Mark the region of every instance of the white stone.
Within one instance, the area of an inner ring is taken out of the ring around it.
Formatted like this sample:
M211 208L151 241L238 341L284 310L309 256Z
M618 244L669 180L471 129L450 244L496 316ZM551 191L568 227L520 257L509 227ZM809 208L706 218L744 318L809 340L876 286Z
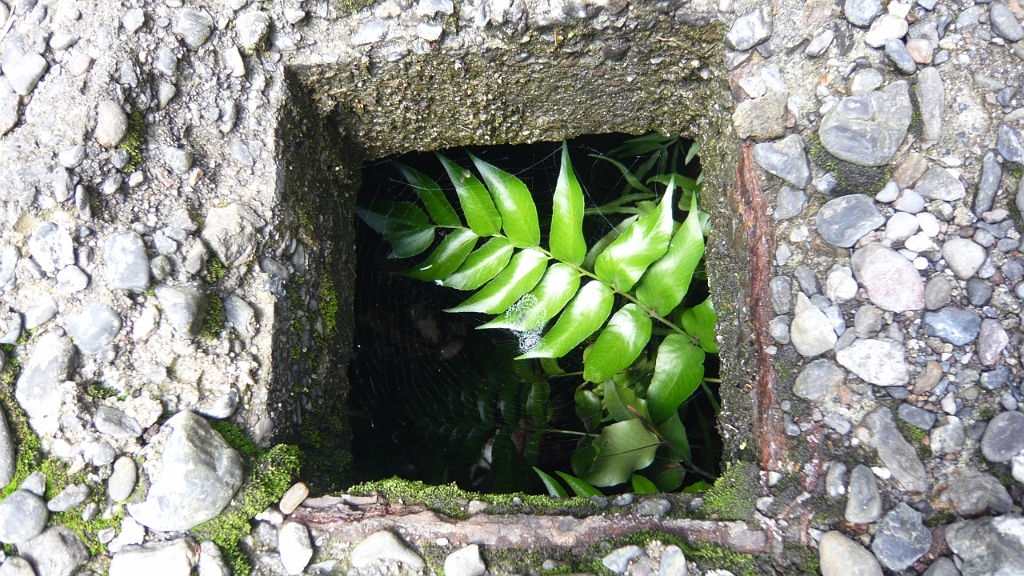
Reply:
M888 341L872 339L859 339L836 353L836 361L841 365L852 372L863 380L879 386L894 386L907 384L909 377L909 373L902 348L895 344Z
M478 545L474 544L465 547L448 555L445 560L444 565L444 571L446 576L482 576L486 571L486 567L481 557Z
M282 563L287 573L291 575L301 574L312 557L313 551L308 530L305 525L295 522L286 522L280 529L278 533L278 547Z
M829 274L826 283L826 293L830 300L835 304L841 304L851 300L856 296L858 289L858 283L853 279L852 272L849 268L844 267L840 270L835 270Z
M822 311L811 303L801 291L797 296L794 318L790 327L790 335L792 343L800 354L806 357L816 356L832 349L838 339L829 320Z

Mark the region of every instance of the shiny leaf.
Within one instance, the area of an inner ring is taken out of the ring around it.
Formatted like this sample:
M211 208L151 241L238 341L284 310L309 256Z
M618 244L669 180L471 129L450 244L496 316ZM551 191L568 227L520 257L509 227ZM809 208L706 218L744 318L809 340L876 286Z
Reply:
M463 290L475 290L492 279L503 270L511 258L514 250L507 239L500 237L494 237L469 255L461 266L450 276L438 282L441 285Z
M490 282L462 304L447 311L452 312L481 312L489 314L497 314L503 312L524 294L533 288L541 278L545 270L548 257L537 250L527 249L516 254L508 265Z
M520 359L549 357L556 358L563 356L602 326L610 313L614 298L613 291L600 281L591 281L580 290L559 317L552 329L543 336L535 347L519 357Z
M635 392L630 388L617 383L612 380L606 380L604 384L604 405L611 417L617 421L625 421L637 418L636 412L648 419L648 409L646 400L637 397Z
M630 479L633 490L634 493L642 495L651 494L655 494L659 492L658 487L648 479L642 476L635 474L633 474Z
M643 274L649 265L665 254L670 242L673 228L672 211L672 196L673 188L669 188L656 210L640 218L604 250L597 258L594 269L597 276L622 291L629 291Z
M461 227L462 223L456 211L444 195L439 185L432 179L417 170L401 164L396 164L399 169L415 190L433 221L440 226L453 227Z
M597 487L613 486L627 481L634 471L642 469L651 464L660 441L638 418L608 425L603 428L601 434L594 442L594 446L598 451L590 469L586 474L581 475L582 479Z
M577 265L583 263L587 250L583 230L584 197L570 162L567 146L563 141L562 149L561 166L553 198L553 214L550 231L549 246L553 257L561 261Z
M637 286L636 297L643 305L655 309L662 317L666 316L681 302L689 287L694 272L704 253L704 239L700 227L695 197L691 203L691 209L687 218L674 235L666 253L649 267Z
M715 339L714 329L717 318L710 296L700 304L683 312L681 319L683 329L693 337L698 338L701 348L707 353L718 353L718 348Z
M403 258L415 256L423 252L433 243L435 236L433 228L422 230L400 230L384 237L392 246L392 252L387 258Z
M670 417L656 426L659 433L667 442L669 447L671 447L670 453L672 461L678 461L683 458L688 460L691 458L690 447L686 430L679 416L678 411L674 411Z
M654 375L647 392L647 399L653 423L658 424L669 418L700 384L703 377L705 353L701 348L693 345L688 337L676 333L666 337L658 349Z
M587 252L582 266L585 270L592 271L599 255L615 240L639 218L639 214L625 219L615 226L592 246Z
M556 479L540 470L536 467L533 467L533 469L543 482L550 496L556 498L567 498L568 494L564 488L560 485Z
M501 228L501 217L494 205L490 195L484 185L467 169L463 168L441 155L437 154L456 189L464 215L470 228L478 235L482 237L492 236L498 233Z
M536 206L526 185L515 176L469 154L471 159L481 174L501 215L502 226L506 236L516 248L523 248L537 246L541 240Z
M568 264L557 263L550 266L539 283L501 316L478 328L497 328L512 329L525 332L541 328L552 318L559 313L576 293L580 284L580 274Z
M591 382L603 382L630 365L638 356L650 339L652 325L650 316L640 306L631 303L624 306L615 313L589 350L584 362L584 379Z
M604 496L601 492L588 483L581 479L561 471L555 471L569 486L578 497L588 498L592 496Z
M356 207L356 215L377 232L382 234L392 246L392 253L388 258L401 258L413 256L424 251L434 242L434 228L426 214L417 206L409 202L393 202L381 201L375 203L369 208Z
M400 273L404 276L425 281L433 281L448 277L461 266L473 249L478 238L473 232L467 229L457 229L447 236L426 260L414 268Z

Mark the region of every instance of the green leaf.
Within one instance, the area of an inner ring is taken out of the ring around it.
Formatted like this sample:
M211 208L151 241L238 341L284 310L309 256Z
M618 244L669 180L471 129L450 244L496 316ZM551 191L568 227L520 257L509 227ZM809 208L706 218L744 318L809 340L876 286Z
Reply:
M435 223L441 226L452 227L461 227L462 223L457 213L444 195L439 185L433 180L422 173L410 167L396 163L396 165L415 190Z
M656 426L659 433L668 443L671 448L672 460L677 462L682 458L689 460L691 457L690 447L686 430L679 416L678 411L674 411L670 417Z
M566 372L559 365L557 359L549 358L543 358L539 361L544 372L549 375L560 375Z
M610 313L614 300L613 292L607 285L595 280L583 286L559 317L552 329L540 339L536 346L517 359L550 357L558 358L563 356L602 326Z
M473 232L467 229L457 229L447 236L427 259L415 268L402 272L401 275L412 278L425 281L433 281L448 277L461 266L474 247L478 238Z
M695 142L690 146L685 158L684 165L688 165L692 160L695 157L699 154L700 147L699 143Z
M446 310L450 312L481 312L489 314L497 314L503 312L524 294L533 288L541 278L546 268L548 257L539 251L532 249L525 249L516 254L507 267L485 286L459 306Z
M673 227L672 212L672 197L673 189L669 188L655 211L642 217L633 224L597 257L594 270L597 276L623 292L630 290L643 274L649 265L665 254L672 236Z
M638 398L631 388L621 385L611 380L606 380L604 384L604 405L611 417L620 422L638 418L636 414L629 408L632 408L642 416L649 419L647 403L644 399Z
M667 462L648 472L649 476L653 477L653 481L659 491L665 493L672 492L678 489L682 484L686 473L678 463L671 462Z
M392 253L387 257L391 259L411 257L419 254L426 250L433 243L435 235L433 227L423 230L400 230L384 237L392 246Z
M666 316L681 302L688 289L695 269L703 256L705 248L703 235L701 231L695 196L688 216L674 235L665 255L652 264L641 278L636 291L636 298L646 306L655 309L660 316Z
M602 402L595 392L578 388L574 394L575 406L575 411L587 430L594 430L602 420L603 408Z
M525 411L531 416L533 425L539 427L546 426L552 414L552 407L549 401L550 395L550 387L547 381L541 379L533 382L528 393L525 407Z
M525 332L541 328L553 317L559 313L576 293L580 284L580 274L568 264L556 263L548 268L540 282L526 295L508 309L505 314L477 328L503 328Z
M494 205L490 195L485 187L468 169L464 169L440 154L436 154L444 166L456 190L469 227L478 235L482 237L492 236L498 233L501 228L501 217Z
M701 347L707 353L718 353L718 348L715 339L714 329L717 318L710 296L698 305L683 312L681 319L683 329L692 336L698 339Z
M703 480L701 480L691 485L690 485L683 489L683 492L686 493L703 492L711 489L714 486Z
M604 250L626 230L639 218L639 214L627 218L622 221L600 239L588 250L583 262L582 266L585 270L592 271L597 259Z
M434 239L434 228L426 214L417 206L409 202L398 202L378 201L369 208L356 207L356 214L373 229L384 236L392 246L392 252L389 258L402 258L416 255L429 248Z
M647 192L651 192L640 180L636 178L628 168L620 162L612 158L597 154L591 154L588 156L606 160L618 168L631 187Z
M642 476L634 474L630 478L634 493L642 495L651 494L655 494L659 492L658 487L648 479Z
M501 237L493 237L481 247L470 254L454 274L439 282L439 284L462 290L475 290L493 278L504 269L512 256L514 250L509 241Z
M515 176L469 154L469 156L483 177L501 216L502 225L506 236L516 248L523 248L537 246L541 240L536 206L526 185Z
M671 416L678 408L699 386L704 374L704 351L691 343L688 337L676 333L666 337L658 349L654 375L647 392L647 398L653 422L659 424Z
M556 498L567 498L568 494L564 488L558 483L556 479L540 470L536 467L533 467L533 469L543 482L550 496Z
M589 471L580 477L592 485L600 487L613 486L627 481L634 471L645 468L653 462L657 448L660 442L654 434L647 430L644 424L638 418L608 425L603 428L601 434L593 443L598 452Z
M585 481L581 479L561 471L555 471L569 486L577 496L587 498L594 496L604 496L601 492Z
M563 140L561 166L553 198L553 214L550 231L549 246L553 257L561 261L577 265L583 263L587 250L583 232L584 197L571 165L567 146Z
M584 379L591 382L603 382L631 364L639 355L650 339L652 325L650 316L640 306L631 303L624 306L616 312L590 348L584 362Z

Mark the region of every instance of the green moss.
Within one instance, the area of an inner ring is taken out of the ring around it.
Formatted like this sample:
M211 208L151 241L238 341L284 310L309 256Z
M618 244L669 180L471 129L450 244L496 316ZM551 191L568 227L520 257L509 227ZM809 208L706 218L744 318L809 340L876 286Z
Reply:
M863 167L840 159L834 156L826 150L816 133L810 137L809 154L812 162L821 168L833 174L838 183L831 193L834 196L853 194L866 194L873 197L891 180L891 172L888 165L881 167Z
M946 510L941 510L936 512L925 520L926 525L931 528L952 523L957 519L956 515L952 511Z
M8 361L6 366L0 374L0 403L6 416L8 425L15 447L15 473L11 482L0 491L0 499L5 498L18 488L23 481L33 470L37 469L41 458L41 447L38 437L34 434L29 426L27 416L14 397L15 384L21 367L13 361Z
M245 458L249 458L257 456L261 453L260 449L248 438L243 431L233 424L225 420L218 420L210 422L210 426L220 434L229 445L235 449Z
M112 387L102 382L93 380L82 384L85 394L96 399L104 399L118 396L119 392Z
M216 255L207 260L205 267L205 276L207 281L212 284L217 284L220 280L224 278L227 272L224 265Z
M197 527L192 531L200 538L207 538L215 542L221 549L233 574L250 574L251 564L239 542L248 535L251 529L249 520L280 499L291 484L293 478L299 471L302 454L296 446L278 445L265 452L260 451L246 458L246 479L229 506L215 518ZM234 442L239 439L231 433Z
M332 338L335 332L337 320L336 318L339 307L337 294L333 280L328 274L325 274L320 283L318 291L320 299L319 304L325 327L325 334L327 339Z
M761 490L756 466L745 462L741 462L734 465L716 481L713 487L705 493L706 509L711 517L722 520L730 520L753 521L753 515L755 508L755 502Z
M651 541L659 541L666 545L675 545L681 548L688 561L695 561L705 568L726 569L739 576L754 576L765 571L759 569L757 558L753 555L741 553L719 545L700 543L691 544L673 535L649 530L643 530L622 538L607 540L613 549L632 544L644 547ZM602 574L612 573L600 563L600 558L608 553L597 544L589 548L583 556L596 559L588 565L578 567L578 571L586 571Z
M364 8L375 4L380 0L334 0L333 4L338 11L342 13L354 15Z
M347 408L343 402L327 402L318 414L305 414L299 430L299 445L306 456L302 473L303 478L311 488L321 492L335 491L343 489L349 480L348 476L351 457L348 441L349 436Z
M899 418L897 422L898 427L907 439L917 443L921 442L923 438L927 435L926 431L916 427L911 424L906 422Z
M222 299L218 296L214 294L209 294L207 300L207 313L200 336L206 340L214 340L218 338L223 327L225 319L224 314L224 305Z
M107 500L103 485L90 485L90 494L83 504L65 512L51 513L50 523L63 526L76 532L85 544L93 557L102 559L106 557L106 546L98 541L98 532L108 528L118 528L124 515L122 507L116 507L108 519L98 513L93 520L87 522L82 519L82 511L85 505L94 503L102 510ZM86 471L80 471L72 475L68 474L68 464L62 460L50 456L42 461L38 469L46 475L46 486L45 499L50 500L71 484L88 484Z
M985 405L987 406L982 407L979 413L979 419L984 420L989 420L995 416L995 410L991 406Z
M142 164L143 160L142 149L146 141L145 130L145 122L143 114L141 110L133 108L129 116L129 120L125 137L118 146L118 148L127 152L129 158L128 163L124 166L123 171L127 173L133 172Z
M933 453L930 447L922 444L917 447L917 452L919 459L924 460L932 456Z

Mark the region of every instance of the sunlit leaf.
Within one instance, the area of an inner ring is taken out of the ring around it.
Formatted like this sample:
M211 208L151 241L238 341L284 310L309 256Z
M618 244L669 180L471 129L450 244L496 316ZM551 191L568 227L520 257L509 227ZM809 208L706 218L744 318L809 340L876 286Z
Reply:
M630 479L633 490L634 493L642 495L651 494L655 494L659 492L658 487L648 479L642 476L635 474L633 474Z
M506 236L516 248L525 248L539 245L540 233L536 206L526 185L512 174L505 172L469 153L471 159L481 174L501 215L502 226Z
M556 498L567 498L568 494L564 488L560 485L556 479L540 470L536 467L533 467L533 469L543 482L550 496Z
M410 167L400 164L396 165L415 190L434 222L440 226L461 227L462 223L457 213L444 195L440 187L435 181L424 174Z
M643 274L649 265L665 254L672 236L673 225L672 214L672 196L673 190L670 186L656 210L638 220L616 239L597 258L594 269L597 276L622 291L629 291Z
M604 384L604 405L611 417L620 422L638 418L636 412L648 419L648 412L647 401L638 397L632 388L620 384L608 379Z
M641 278L636 290L636 297L643 305L654 308L662 317L666 316L681 302L689 287L694 272L704 253L704 238L701 232L695 197L687 218L675 233L665 254L650 266Z
M414 268L400 273L408 277L426 281L433 281L448 277L461 266L474 247L478 238L473 232L467 229L457 229L447 236L425 261Z
M562 149L561 166L553 198L553 208L549 244L553 257L561 261L577 265L583 263L587 250L583 230L584 197L570 162L567 146L563 141Z
M555 263L548 268L540 282L502 315L494 320L483 325L478 328L496 328L513 329L519 331L530 331L542 327L552 318L559 313L576 293L580 284L580 274L569 265L562 263Z
M647 392L647 399L653 423L659 424L671 416L678 408L698 387L703 377L705 353L701 348L693 345L688 337L676 333L666 337L658 349L654 375Z
M594 496L602 496L603 494L598 490L585 481L581 479L561 471L555 471L569 486L577 496L587 498Z
M503 312L524 294L533 288L541 278L545 270L548 257L541 252L531 249L526 249L516 254L508 265L489 283L460 305L448 310L450 312L481 312L489 314L497 314Z
M688 165L692 160L695 157L699 154L700 148L699 143L695 142L690 146L685 158L684 164Z
M581 475L582 479L597 487L613 486L627 481L634 471L642 469L653 462L657 448L660 442L656 436L648 430L638 418L608 425L603 428L599 437L593 442L598 451L588 472Z
M410 230L402 229L385 236L385 239L392 245L392 252L387 258L402 258L411 257L419 254L426 250L434 242L435 234L433 228L419 230Z
M689 441L685 428L679 416L678 411L673 411L672 415L657 425L657 429L659 433L667 442L670 448L671 460L678 461L682 458L689 460L691 457Z
M592 271L597 259L601 253L639 218L639 214L625 219L615 226L592 246L587 252L582 265L585 270Z
M490 195L484 185L467 169L463 168L441 155L437 154L456 189L464 215L470 228L478 235L484 237L491 236L498 233L501 228L501 217L494 205Z
M515 251L507 239L500 237L494 237L469 255L464 262L452 275L438 282L441 285L463 290L475 290L492 279L505 268Z
M592 281L582 287L559 317L554 326L541 338L536 346L517 358L521 359L549 357L557 358L565 355L602 326L610 313L614 300L613 292L608 286L598 281Z
M681 319L683 329L692 336L698 338L701 348L708 353L718 353L718 348L715 339L714 329L717 317L710 297L698 305L683 312Z
M703 480L701 480L690 485L683 489L684 494L685 493L703 492L712 488L714 486Z
M583 422L586 429L591 430L595 429L602 419L603 407L601 398L591 390L577 389L574 395L575 405L575 411L577 415Z
M591 382L603 382L631 364L639 355L650 338L652 325L650 316L640 306L631 303L624 306L615 313L590 349L584 363L584 379Z

